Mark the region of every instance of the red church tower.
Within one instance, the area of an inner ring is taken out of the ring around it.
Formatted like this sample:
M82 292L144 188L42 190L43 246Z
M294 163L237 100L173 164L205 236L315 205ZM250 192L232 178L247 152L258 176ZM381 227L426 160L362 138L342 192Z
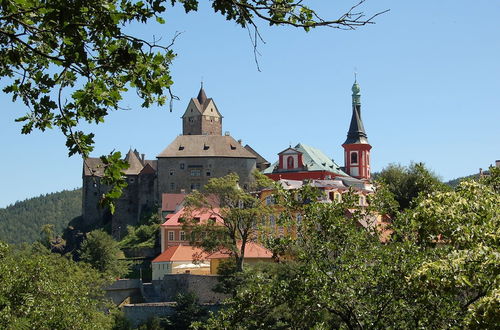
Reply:
M369 180L371 175L370 168L370 151L372 147L368 141L361 117L360 88L356 80L355 81L352 87L352 116L350 125L346 140L342 146L344 149L344 163L346 173L355 178Z

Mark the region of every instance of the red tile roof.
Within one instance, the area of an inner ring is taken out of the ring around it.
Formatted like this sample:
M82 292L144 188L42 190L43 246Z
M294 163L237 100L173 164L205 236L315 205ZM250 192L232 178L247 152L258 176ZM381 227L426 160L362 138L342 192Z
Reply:
M272 252L260 245L254 242L247 242L245 249L245 259L260 258L272 258ZM221 250L210 255L207 259L216 259L229 258L231 253L227 250ZM239 243L237 248L241 248L241 243Z
M207 254L200 248L184 245L180 245L176 246L172 246L167 249L161 254L155 258L152 262L163 262L184 261L190 261L203 259L207 259Z
M212 210L208 209L199 209L195 210L190 214L187 213L183 207L177 212L173 214L166 215L166 221L161 225L166 227L173 226L182 226L184 223L180 220L184 217L188 218L192 217L195 218L199 218L199 224L206 224L209 219L214 219L218 223L222 224L223 222L222 218L217 215L220 209L216 208Z
M182 205L181 204L184 200L186 196L186 194L180 193L163 193L162 196L162 211L169 211L173 212L177 210L178 206Z

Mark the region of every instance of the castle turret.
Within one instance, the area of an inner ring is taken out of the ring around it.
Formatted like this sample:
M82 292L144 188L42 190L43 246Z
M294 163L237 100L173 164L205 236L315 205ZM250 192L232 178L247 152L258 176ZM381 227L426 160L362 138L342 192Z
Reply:
M361 113L360 88L356 80L355 81L352 87L352 115L349 129L346 140L342 145L345 151L344 156L345 172L351 176L361 179L370 179L370 151L372 147L369 143L367 137L361 117Z
M206 94L202 85L197 97L191 99L185 112L182 117L183 121L183 135L222 135L222 116L218 110L212 98L207 98Z

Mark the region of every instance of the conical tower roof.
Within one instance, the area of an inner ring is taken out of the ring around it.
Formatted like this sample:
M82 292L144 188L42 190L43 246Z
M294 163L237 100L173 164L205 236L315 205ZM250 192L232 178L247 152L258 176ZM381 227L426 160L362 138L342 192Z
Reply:
M205 105L204 104L208 99L205 92L203 88L203 86L202 85L198 94L197 99L201 106Z
M140 160L137 156L135 152L130 149L126 156L124 160L128 162L129 164L129 168L125 170L124 169L124 174L129 175L138 175L143 168L144 167Z

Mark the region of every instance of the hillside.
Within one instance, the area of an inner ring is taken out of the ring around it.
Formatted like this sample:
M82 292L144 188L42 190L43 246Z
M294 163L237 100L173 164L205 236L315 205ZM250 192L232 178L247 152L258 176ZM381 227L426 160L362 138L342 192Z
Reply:
M67 225L69 221L81 214L82 194L81 188L69 191L65 190L60 192L52 193L28 199L0 209L0 240L9 243L21 243L26 242L30 243L38 239L41 226L49 223L55 226L56 233L62 233L62 231Z
M454 188L462 181L468 179L472 179L476 180L480 177L479 176L478 174L472 174L472 175L461 177L445 182L445 184L449 185L450 187Z

